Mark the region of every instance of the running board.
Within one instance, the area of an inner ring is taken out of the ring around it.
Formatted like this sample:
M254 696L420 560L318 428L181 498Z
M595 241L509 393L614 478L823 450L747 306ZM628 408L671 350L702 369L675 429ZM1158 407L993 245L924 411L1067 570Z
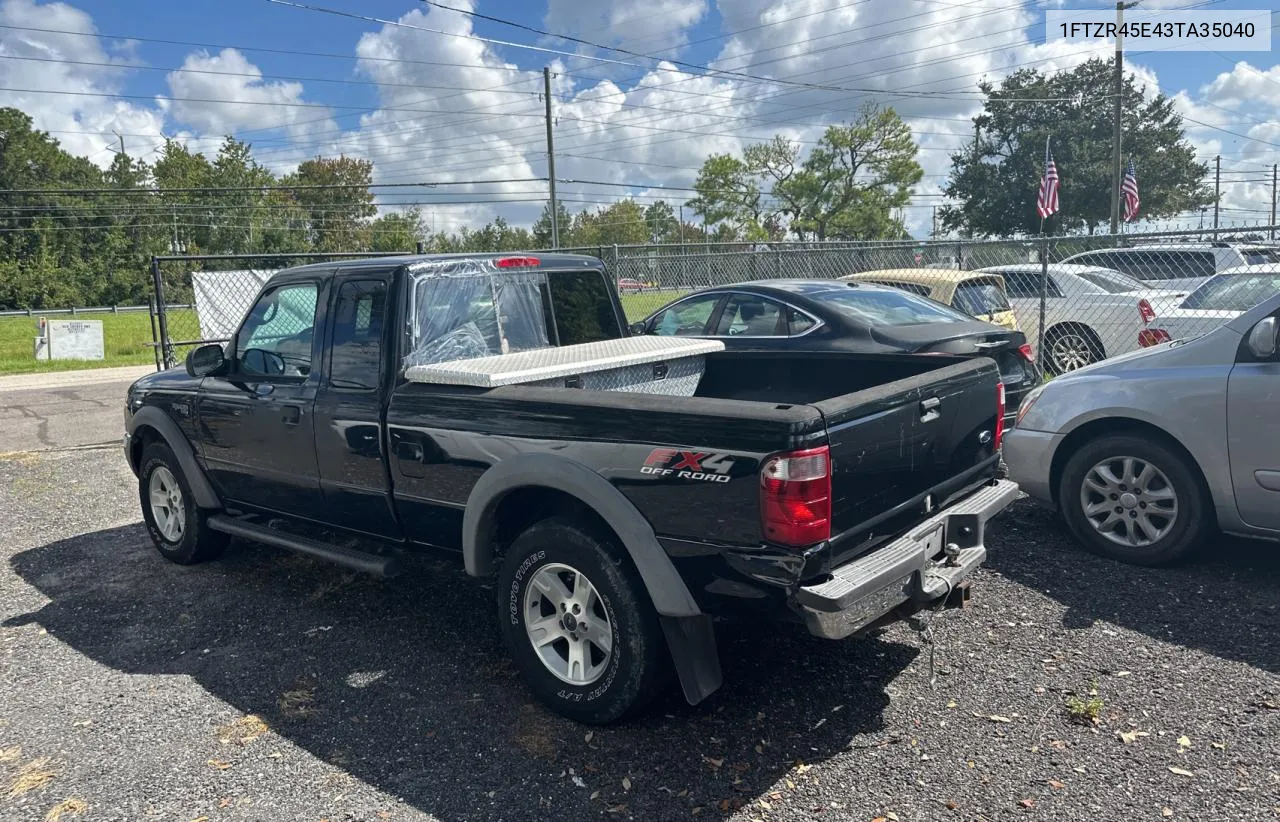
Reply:
M377 555L302 537L269 527L226 515L213 515L207 521L208 527L215 531L285 549L324 560L376 576L385 578L397 575L400 570L400 565L396 558Z

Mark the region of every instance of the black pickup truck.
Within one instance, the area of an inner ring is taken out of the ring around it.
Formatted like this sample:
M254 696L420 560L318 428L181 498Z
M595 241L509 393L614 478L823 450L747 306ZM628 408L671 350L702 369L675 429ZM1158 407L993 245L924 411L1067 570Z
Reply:
M136 476L147 530L163 557L185 565L217 557L232 536L297 551L376 574L394 575L406 550L441 550L460 554L468 574L496 581L499 628L528 687L553 710L586 723L607 723L641 708L676 675L690 703L702 701L722 684L712 619L744 610L799 622L815 635L838 640L930 608L964 604L969 577L985 556L983 524L1015 499L1016 485L996 478L1004 393L994 361L943 356L723 351L720 342L676 341L705 347L695 356L649 351L636 360L628 347L672 342L627 336L624 308L601 261L583 256L389 257L300 267L273 275L230 342L193 349L184 367L141 378L127 392L124 451ZM599 378L628 370L641 370L644 380L621 385ZM599 364L633 363L611 373Z

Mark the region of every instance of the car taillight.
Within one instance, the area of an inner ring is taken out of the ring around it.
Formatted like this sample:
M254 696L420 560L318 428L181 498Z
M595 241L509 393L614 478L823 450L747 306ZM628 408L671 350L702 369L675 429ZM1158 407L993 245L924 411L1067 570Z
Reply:
M1002 441L1004 430L1004 419L1006 411L1006 406L1005 387L1002 382L997 384L997 409L995 426L993 451L999 451Z
M497 258L493 263L499 268L536 267L540 265L540 261L538 258L529 256L511 257Z
M1140 331L1138 337L1138 343L1140 347L1150 347L1171 341L1171 336L1166 330L1158 328L1147 328Z
M767 541L785 546L799 548L822 542L831 537L831 466L829 448L824 446L819 448L795 451L773 456L766 460L760 471L761 489L760 493L762 530Z
M1143 324L1149 323L1156 318L1156 313L1147 299L1144 298L1139 300L1138 305L1139 314Z
M1018 351L1028 363L1034 363L1034 358L1031 346L1026 343L1019 346Z

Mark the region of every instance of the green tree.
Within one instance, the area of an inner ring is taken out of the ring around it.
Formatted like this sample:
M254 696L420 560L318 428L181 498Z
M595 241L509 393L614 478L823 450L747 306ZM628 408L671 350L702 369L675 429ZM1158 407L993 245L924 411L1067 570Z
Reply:
M973 119L980 133L976 149L964 150L952 156L952 172L943 192L960 203L940 210L944 230L961 229L982 237L1039 233L1041 222L1035 208L1039 183L1043 175L1046 142L1049 138L1060 182L1060 211L1051 217L1048 227L1055 233L1093 232L1110 223L1113 125L1111 99L1098 91L1113 88L1113 62L1095 58L1073 69L1046 76L1034 68L1018 70L998 85L982 81L978 86L986 96L983 112ZM1203 183L1208 168L1195 160L1193 147L1184 138L1182 122L1171 99L1159 93L1148 99L1134 74L1125 77L1122 94L1123 157L1134 161L1141 187L1143 217L1168 217L1212 202L1212 194Z
M808 156L802 159L800 146L782 136L746 148L741 159L717 154L707 159L695 184L698 194L692 205L707 223L730 226L745 240L779 239L789 230L801 239L882 239L903 237L905 228L895 214L910 201L910 187L922 180L923 170L915 158L918 152L907 125L893 109L865 106L851 124L830 126Z
M650 242L661 243L678 241L680 224L672 207L664 201L659 200L648 206L645 210L645 221L648 227Z
M335 158L318 157L301 163L296 172L285 179L284 184L300 186L292 194L309 219L311 244L317 252L339 252L369 248L368 221L378 213L371 190L373 164L367 160L342 156Z
M534 243L538 248L552 248L552 239L550 203L547 203L538 219L532 226L532 235ZM557 229L560 247L573 247L577 244L572 235L573 218L562 201L557 201Z
M377 252L414 251L417 243L426 236L420 210L415 207L403 212L389 212L375 219L369 227L370 249Z
M627 199L599 208L594 212L584 211L575 216L572 229L575 242L583 246L622 245L643 244L649 241L650 232L646 217L645 209L633 200Z

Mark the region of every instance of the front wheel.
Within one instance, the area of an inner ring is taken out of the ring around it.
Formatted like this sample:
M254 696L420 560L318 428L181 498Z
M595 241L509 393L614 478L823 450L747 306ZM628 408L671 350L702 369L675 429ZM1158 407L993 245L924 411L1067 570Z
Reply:
M139 495L146 528L156 547L164 557L178 564L194 564L215 558L221 554L229 542L229 536L208 529L206 522L210 513L197 507L191 487L171 449L164 442L152 442L144 450L139 471Z
M607 724L639 710L662 689L668 668L661 627L644 588L620 547L601 539L573 520L554 518L537 523L517 538L505 555L499 577L499 618L504 641L526 684L545 705L565 716L588 724Z
M1169 565L1188 556L1206 537L1213 526L1209 503L1194 469L1186 459L1158 441L1139 435L1107 435L1088 443L1071 456L1063 470L1058 497L1065 519L1074 534L1090 551L1128 563L1151 566Z

